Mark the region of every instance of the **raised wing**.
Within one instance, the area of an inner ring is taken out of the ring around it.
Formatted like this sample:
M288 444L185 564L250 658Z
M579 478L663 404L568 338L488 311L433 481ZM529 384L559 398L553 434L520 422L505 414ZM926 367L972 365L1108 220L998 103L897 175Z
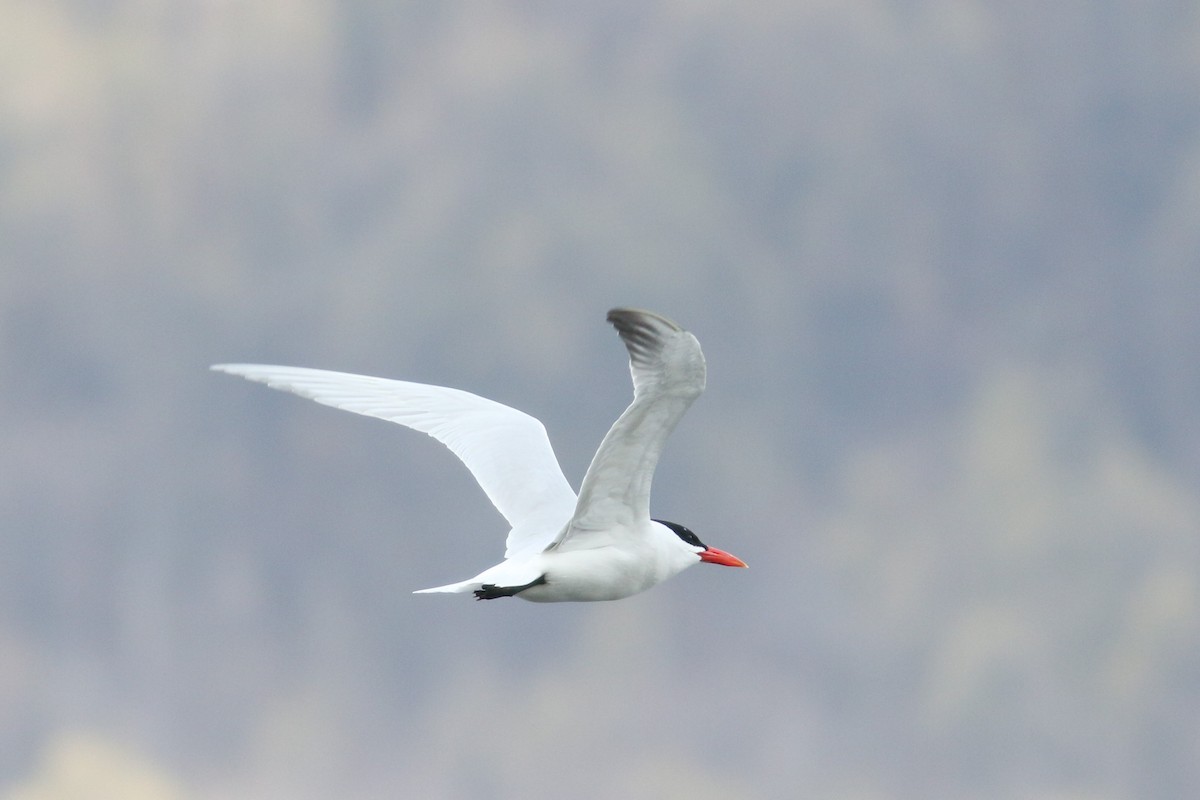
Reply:
M525 413L471 393L451 388L308 368L245 364L213 365L214 370L240 376L341 409L394 422L430 435L448 447L469 469L494 505L513 526L506 544L508 557L538 552L553 540L573 512L577 500L562 472L541 422Z
M636 522L649 519L649 499L653 474L669 434L705 387L706 366L698 340L672 321L654 313L632 309L612 309L606 318L617 330L628 351L635 398L606 435L583 480L576 509L570 524L553 546L566 550L599 546L588 533L616 529L633 530Z

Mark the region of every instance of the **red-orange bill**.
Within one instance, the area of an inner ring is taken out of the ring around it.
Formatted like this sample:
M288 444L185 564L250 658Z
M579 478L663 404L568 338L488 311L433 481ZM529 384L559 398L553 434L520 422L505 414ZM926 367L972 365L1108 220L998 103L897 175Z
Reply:
M711 563L725 566L736 567L745 567L749 566L736 557L731 554L713 547L709 547L698 554L702 562Z

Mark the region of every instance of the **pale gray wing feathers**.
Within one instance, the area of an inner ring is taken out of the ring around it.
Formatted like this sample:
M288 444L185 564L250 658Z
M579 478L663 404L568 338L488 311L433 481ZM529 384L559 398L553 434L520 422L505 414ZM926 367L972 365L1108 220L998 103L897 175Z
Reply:
M212 367L216 370L236 375L306 397L319 403L392 422L426 433L446 445L469 469L494 505L513 527L507 542L508 557L540 551L558 534L576 506L576 498L562 472L541 422L523 412L464 391L443 387L315 369L267 365L229 364Z
M653 474L668 436L705 386L706 368L700 345L694 336L670 320L651 312L632 309L614 309L607 315L629 352L635 399L608 432L593 459L582 484L576 509L570 525L553 545L567 550L599 545L587 535L649 518L649 499Z

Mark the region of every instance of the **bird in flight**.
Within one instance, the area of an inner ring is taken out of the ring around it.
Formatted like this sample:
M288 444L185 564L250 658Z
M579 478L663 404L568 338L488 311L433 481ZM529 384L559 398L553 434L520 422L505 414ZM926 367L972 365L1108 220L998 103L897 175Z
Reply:
M511 525L504 560L467 580L422 590L415 593L473 593L479 600L513 596L536 602L617 600L639 593L698 563L746 567L736 556L705 544L684 525L650 518L649 499L653 474L667 438L706 384L706 365L698 340L671 320L649 311L620 308L609 311L607 317L628 350L635 398L605 436L586 473L577 497L564 476L541 422L523 412L464 391L451 388L308 368L247 364L218 364L211 368L266 384L334 407L398 423L436 438L464 462L494 505Z

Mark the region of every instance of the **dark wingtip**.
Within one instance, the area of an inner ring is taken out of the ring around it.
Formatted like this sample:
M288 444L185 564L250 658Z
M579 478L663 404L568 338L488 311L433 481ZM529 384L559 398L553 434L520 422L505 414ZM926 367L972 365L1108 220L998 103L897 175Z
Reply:
M627 328L632 329L636 327L653 328L656 323L674 331L682 331L682 327L673 321L657 313L642 309L619 307L608 310L606 320L620 330Z
M683 330L679 325L667 318L650 311L630 308L613 308L607 314L607 321L615 327L634 360L647 360L662 347L662 340L665 335Z

